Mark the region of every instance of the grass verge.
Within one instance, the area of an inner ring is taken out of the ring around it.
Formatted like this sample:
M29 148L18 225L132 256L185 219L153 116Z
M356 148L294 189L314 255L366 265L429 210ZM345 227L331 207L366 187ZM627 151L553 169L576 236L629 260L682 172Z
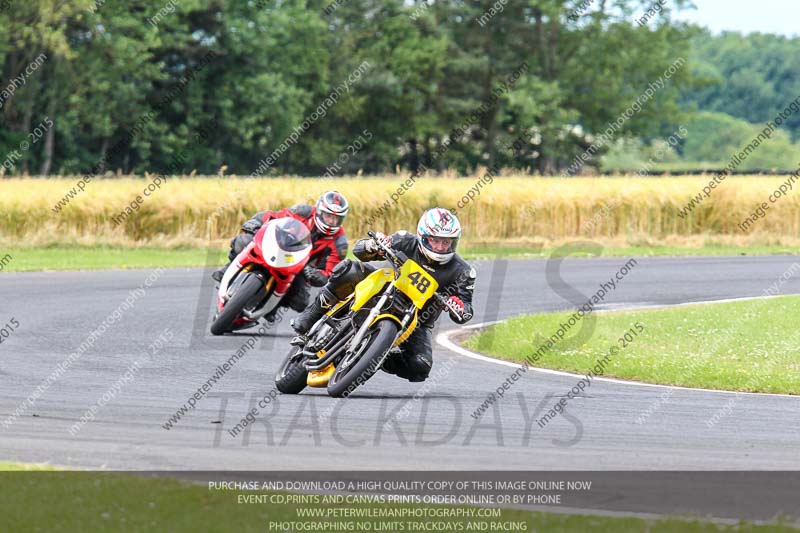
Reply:
M0 461L0 472L21 471L51 471L56 470L56 468L46 465L27 463L17 463Z
M274 495L279 493L210 490L205 486L164 478L153 478L119 473L61 472L0 472L0 511L6 531L43 531L62 532L85 531L168 531L175 532L236 531L240 532L282 530L273 524L291 522L322 527L298 529L305 531L326 531L323 521L335 524L359 522L358 518L299 518L297 510L303 508L342 510L342 504L321 503L300 505L296 504L240 503L239 495ZM792 530L779 524L726 526L693 520L670 519L656 520L543 513L502 509L498 518L412 518L370 519L374 531L380 521L384 531L432 530L419 527L442 522L438 531L468 531L467 522L486 524L485 528L472 526L475 531L492 531L491 523L512 523L523 524L521 531L579 532L721 532L734 531L771 532ZM420 509L442 509L442 506L353 503L344 506L351 509ZM342 526L337 531L347 530Z
M163 267L167 268L204 266L208 263L216 265L224 264L227 252L222 250L209 252L205 249L194 248L176 249L140 248L75 247L71 248L27 248L11 249L6 252L11 258L0 271L5 272L16 272L55 270L87 270L148 268Z
M623 311L589 315L571 329L563 341L558 341L535 362L534 366L585 374L607 355L612 346L617 346L619 353L609 358L601 372L606 376L661 384L749 392L800 394L800 332L796 327L796 318L800 312L800 295L775 298L708 304L649 310ZM469 348L506 359L524 361L573 316L571 311L517 317L491 327L464 342ZM589 338L577 345L569 339L583 327L592 333ZM637 322L644 329L634 334L631 330ZM630 340L622 339L628 331Z
M52 270L87 270L108 269L197 267L208 265L223 265L226 259L227 250L213 250L210 254L206 248L141 248L76 246L75 247L13 248L0 251L0 272L18 272ZM697 248L688 248L669 246L645 247L607 247L603 249L601 256L612 257L687 256L722 256L788 254L800 254L800 246L762 246L744 247L708 245ZM558 255L558 250L534 245L500 245L487 243L462 247L461 253L467 260L505 258L544 258Z

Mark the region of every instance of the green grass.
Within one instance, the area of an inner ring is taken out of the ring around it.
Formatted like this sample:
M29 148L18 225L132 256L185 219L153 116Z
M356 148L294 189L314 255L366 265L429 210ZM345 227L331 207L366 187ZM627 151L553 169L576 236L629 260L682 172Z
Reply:
M49 466L37 464L21 463L6 462L0 461L0 472L13 471L49 471L56 470L56 468Z
M296 510L302 507L327 508L407 508L412 506L387 504L301 504L238 503L238 494L274 494L278 493L209 490L205 484L197 485L166 478L150 478L127 474L61 471L57 472L0 472L0 512L4 531L93 532L136 532L140 531L201 532L233 531L242 532L268 531L269 522L294 521L312 522L319 519L298 518ZM565 532L693 532L748 531L757 532L792 531L787 527L775 524L757 526L751 525L725 526L692 520L669 519L655 520L541 513L503 509L500 517L470 519L485 522L525 522L524 531ZM466 523L466 518L431 518L433 522ZM409 531L407 518L392 518L406 525L404 529ZM359 520L351 518L339 518L340 522ZM413 523L425 522L424 518L415 518ZM380 519L371 519L373 526Z
M800 394L800 332L797 328L797 318L800 314L800 295L776 298L648 310L602 313L595 314L596 328L589 339L578 346L570 346L568 339L580 330L582 323L578 322L566 335L564 341L558 342L535 362L535 366L584 374L606 355L612 345L620 348L619 354L610 358L604 369L605 376L662 384L739 391ZM545 340L535 341L536 336L551 337L573 312L562 312L517 317L492 327L466 341L467 347L492 355L522 362L537 349ZM638 322L644 329L624 349L618 339Z
M56 270L84 270L150 268L160 267L192 267L205 265L209 256L207 250L198 248L176 249L132 248L73 247L75 248L34 248L10 249L4 252L0 256L10 255L12 259L3 267L2 272ZM224 264L225 252L221 251L212 253L212 264Z
M657 174L661 172L670 172L672 173L684 171L707 171L711 170L724 169L728 162L688 161L679 160L668 162L660 162L653 164L649 171L652 174ZM646 161L642 160L630 165L630 168L603 168L604 171L611 170L620 174L635 174L646 165Z
M195 267L208 265L223 265L226 259L227 250L214 250L210 257L207 249L195 248L181 248L175 249L149 248L85 247L78 246L66 248L13 248L0 251L0 273L51 270L83 270L169 267ZM661 247L608 247L603 249L600 255L609 257L680 256L800 254L800 247L782 246L762 246L746 247L709 245L699 248ZM530 245L508 245L479 244L461 248L462 254L467 260L501 258L546 258L558 253L551 249L544 249ZM591 255L567 251L569 255L578 257ZM2 259L11 255L10 261ZM351 251L347 256L353 258Z

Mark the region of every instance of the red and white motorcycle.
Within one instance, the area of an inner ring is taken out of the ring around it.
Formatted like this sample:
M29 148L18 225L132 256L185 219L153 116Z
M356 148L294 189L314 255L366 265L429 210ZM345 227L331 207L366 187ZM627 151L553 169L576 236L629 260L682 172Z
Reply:
M275 310L291 285L296 275L300 273L309 260L312 244L309 230L302 222L290 217L271 220L257 232L250 244L243 249L225 271L218 290L217 312L210 329L212 334L217 335L254 326L263 317Z

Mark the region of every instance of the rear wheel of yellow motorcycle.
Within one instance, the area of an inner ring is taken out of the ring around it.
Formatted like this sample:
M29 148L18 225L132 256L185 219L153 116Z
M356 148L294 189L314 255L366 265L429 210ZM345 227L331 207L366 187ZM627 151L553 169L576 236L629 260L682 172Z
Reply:
M285 394L297 394L303 390L307 384L307 377L308 373L303 364L302 347L293 346L278 370L275 378L276 388L281 392Z
M361 344L350 356L346 356L339 363L327 386L327 391L331 397L346 397L356 388L368 380L379 368L379 363L384 355L391 347L399 330L399 325L390 319L385 319L379 321L370 328Z

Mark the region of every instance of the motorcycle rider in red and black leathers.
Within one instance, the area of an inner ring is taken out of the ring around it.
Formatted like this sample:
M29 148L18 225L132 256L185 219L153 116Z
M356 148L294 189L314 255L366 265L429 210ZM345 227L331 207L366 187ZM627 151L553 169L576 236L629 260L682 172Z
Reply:
M472 299L476 276L475 270L455 252L461 233L461 227L457 218L446 209L434 208L425 212L419 222L416 236L402 230L389 236L378 233L377 238L385 245L403 253L419 264L435 278L439 285L437 292L450 300L448 304L459 312L459 316L450 311L451 319L460 324L467 323L473 316ZM372 239L361 239L354 245L353 253L361 261L345 260L335 268L328 282L306 310L292 321L292 326L299 335L290 342L294 345L306 344L305 335L327 310L353 292L356 285L370 274L385 265L378 263L364 263L383 259L379 249ZM432 328L443 310L441 303L432 298L418 313L418 325L406 341L399 346L399 351L392 350L383 365L383 370L414 382L425 381L432 369Z
M308 263L301 273L296 276L289 290L281 301L281 307L287 307L299 312L307 307L310 297L309 285L319 287L325 285L334 269L347 256L348 242L342 225L349 210L348 202L342 194L337 191L328 191L322 194L315 206L300 204L277 211L263 211L256 214L241 226L242 233L231 241L228 266L252 240L262 225L276 218L292 217L304 223L311 233L312 249ZM219 283L228 265L212 274L212 278Z

